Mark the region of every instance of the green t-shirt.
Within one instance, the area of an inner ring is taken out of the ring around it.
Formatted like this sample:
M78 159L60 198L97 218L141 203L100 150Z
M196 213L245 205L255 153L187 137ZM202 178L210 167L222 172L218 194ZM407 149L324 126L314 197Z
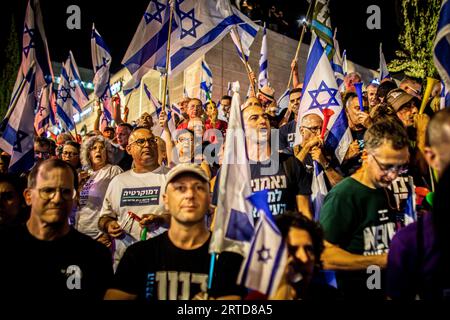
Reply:
M396 222L395 200L389 189L373 189L366 186L351 177L347 177L333 188L326 196L320 214L320 222L324 230L326 240L353 254L371 255L387 253L389 245L396 231Z

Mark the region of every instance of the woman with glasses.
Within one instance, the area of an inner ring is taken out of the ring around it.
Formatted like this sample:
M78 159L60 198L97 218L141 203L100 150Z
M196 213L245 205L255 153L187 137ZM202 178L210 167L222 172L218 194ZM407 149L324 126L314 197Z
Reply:
M106 244L110 243L104 235L103 237L97 226L99 217L106 191L111 180L117 175L124 171L118 166L112 165L112 147L110 141L102 136L94 136L84 141L81 147L81 162L83 170L80 174L80 189L78 209L75 226L77 230L85 234Z

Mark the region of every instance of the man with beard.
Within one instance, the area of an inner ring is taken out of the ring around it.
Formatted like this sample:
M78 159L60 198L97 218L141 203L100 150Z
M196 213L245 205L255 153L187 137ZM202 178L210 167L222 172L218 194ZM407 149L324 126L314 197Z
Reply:
M131 244L143 238L148 238L160 234L164 229L159 227L154 230L151 230L146 234L140 223L144 215L150 214L159 209L162 204L162 198L161 189L165 182L165 174L167 171L166 167L158 165L158 148L156 138L148 128L142 128L138 127L131 133L126 150L132 156L134 163L133 168L115 177L110 183L107 190L100 215L99 224L99 229L108 234L115 239L115 243L114 262L116 267L126 248Z
M379 270L386 267L387 259L387 254L391 240L395 233L398 213L393 195L388 188L392 182L399 174L404 173L409 157L407 136L405 131L398 122L392 121L377 122L367 130L364 137L365 141L365 147L362 154L363 163L361 168L351 176L346 178L334 187L326 196L320 214L320 219L325 235L325 250L322 256L325 269L335 270L338 286L345 298L354 299L383 299L385 288L383 273L380 285L371 291L367 283L368 279L367 268L374 266Z

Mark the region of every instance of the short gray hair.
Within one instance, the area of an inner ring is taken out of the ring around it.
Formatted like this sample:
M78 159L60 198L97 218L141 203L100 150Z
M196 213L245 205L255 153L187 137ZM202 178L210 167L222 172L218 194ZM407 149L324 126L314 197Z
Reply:
M84 169L87 170L92 169L92 164L89 155L91 149L96 142L100 142L103 143L106 149L107 160L107 164L113 164L114 154L113 147L109 139L102 136L96 135L98 136L93 136L83 141L82 146L81 144L80 159L81 163Z

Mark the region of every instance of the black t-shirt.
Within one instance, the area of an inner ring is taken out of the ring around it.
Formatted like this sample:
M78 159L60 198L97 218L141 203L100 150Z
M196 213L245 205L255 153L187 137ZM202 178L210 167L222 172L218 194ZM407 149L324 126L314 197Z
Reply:
M133 161L133 160L132 156L125 151L123 151L123 155L121 159L117 164L123 171L127 171L131 169Z
M129 247L122 258L115 275L113 288L137 295L139 300L190 300L198 293L207 291L207 287L210 262L209 245L210 239L197 249L191 250L180 249L173 244L166 232L154 238L136 243ZM212 288L209 294L214 297L229 295L243 295L242 288L235 285L242 261L241 255L225 252L220 255L215 265Z
M293 148L295 140L296 123L298 123L294 120L292 120L285 125L279 128L279 149L280 151L284 150L288 148Z
M273 215L283 214L286 210L294 210L296 207L296 195L311 195L312 174L307 172L301 162L293 156L282 153L278 153L278 161L250 163L251 179L251 183L252 193L266 189L268 190L268 199L269 207ZM212 197L212 204L217 206L220 181L220 170L219 170ZM254 218L258 219L258 211L254 209L253 214Z
M111 284L113 273L111 255L106 247L74 229L70 230L68 234L58 239L51 241L38 240L30 234L26 226L20 226L0 230L0 250L2 258L0 265L0 297L9 300L27 299L66 300L81 299L98 300L103 299L106 290Z

